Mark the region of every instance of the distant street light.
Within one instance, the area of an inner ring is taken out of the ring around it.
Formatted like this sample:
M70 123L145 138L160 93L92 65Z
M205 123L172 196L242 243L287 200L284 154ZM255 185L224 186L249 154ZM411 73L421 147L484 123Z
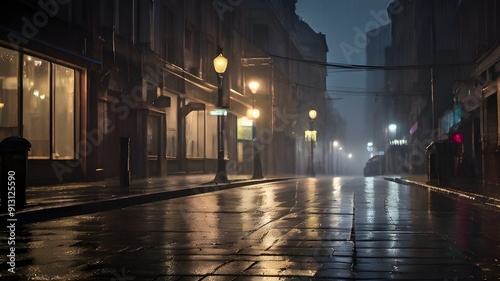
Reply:
M370 158L374 156L373 155L374 146L373 142L368 142L367 145L367 150L370 154Z
M316 110L312 109L309 111L310 123L310 140L311 144L310 161L310 175L314 177L315 176L314 165L313 159L315 158L313 156L314 152L314 143L316 140L316 135L314 129L314 124L313 126L314 120L317 116L317 114Z
M396 132L397 134L397 125L395 124L391 124L389 126L388 124L389 135L388 137L390 141L390 139L395 139L397 135Z
M255 95L260 86L259 82L255 81L251 81L249 84L250 91L252 92L253 96L253 103L252 108L249 115L253 120L253 125L255 129L255 133L257 136L256 120L260 115L260 114L259 110L255 108ZM259 179L263 178L262 168L261 164L260 153L258 149L257 150L255 146L256 136L253 140L253 149L254 153L253 170L252 179Z
M317 113L316 110L312 109L309 111L309 116L312 122L313 121L315 121L313 120L317 117Z
M251 109L249 112L249 116L247 117L250 117L255 120L255 119L259 118L260 114L260 111L257 109Z
M260 86L260 83L256 81L251 81L249 84L249 88L253 94L256 94Z
M260 86L260 83L256 81L251 81L249 84L249 88L253 95L252 99L253 101L252 108L253 109L249 110L248 118L249 117L253 119L257 119L260 115L260 111L259 110L255 108L255 95L257 92Z
M215 177L212 182L215 183L229 183L226 170L226 163L224 157L224 115L217 115L217 129L218 133L217 138L218 147L217 162L217 171ZM217 107L220 109L229 107L227 105L223 105L223 76L227 68L228 60L223 56L222 52L222 48L220 48L219 54L213 61L214 68L217 74L218 82L218 102Z

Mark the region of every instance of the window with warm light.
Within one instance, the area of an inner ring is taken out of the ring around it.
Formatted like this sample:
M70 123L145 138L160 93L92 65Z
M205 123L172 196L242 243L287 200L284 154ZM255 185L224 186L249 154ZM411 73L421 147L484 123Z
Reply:
M46 159L50 159L50 100L52 99L50 85L50 64L48 61L28 55L23 55L23 80L29 80L27 87L23 87L23 127L23 137L29 140L32 144L32 148L29 154L31 158ZM57 156L58 151L54 151L54 156Z
M33 145L28 153L30 159L44 159L65 160L76 159L75 145L78 129L77 125L79 93L80 82L78 78L80 74L78 70L49 61L49 60L0 47L0 79L1 83L0 102L0 139L15 135L19 135L28 140ZM22 60L21 70L18 66L18 60ZM22 104L19 103L20 98L22 94ZM23 85L20 90L18 85ZM17 120L20 115L22 120Z
M53 70L54 91L53 108L53 144L54 158L61 159L74 159L74 152L73 145L75 141L75 72L73 69L59 65L54 65Z
M204 134L205 126L205 112L193 110L185 117L186 127L186 157L191 158L200 158L205 156L205 132Z
M167 142L166 153L166 157L173 158L177 157L177 136L178 132L177 119L178 110L176 106L173 106L166 108L166 134ZM172 94L166 93L162 93L166 96L170 97L171 101L171 104L177 104L177 100L178 96Z
M19 64L18 62L19 56L18 52L3 48L0 47L0 77L1 84L0 93L0 140L13 135L19 135L18 112L19 105L18 103L19 97L18 82Z

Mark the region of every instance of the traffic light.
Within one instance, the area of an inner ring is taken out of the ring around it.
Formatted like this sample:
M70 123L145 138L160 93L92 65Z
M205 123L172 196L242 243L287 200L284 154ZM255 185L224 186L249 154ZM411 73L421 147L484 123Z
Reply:
M455 132L451 134L449 138L450 142L459 144L463 143L463 133L461 132Z

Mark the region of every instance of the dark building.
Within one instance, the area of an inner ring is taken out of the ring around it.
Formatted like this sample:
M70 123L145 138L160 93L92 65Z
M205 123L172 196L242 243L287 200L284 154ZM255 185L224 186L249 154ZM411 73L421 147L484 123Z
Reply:
M454 61L463 65L453 75L452 87L449 95L454 105L448 109L453 112L456 108L460 108L461 116L460 120L455 119L456 125L451 123L453 113L449 113L441 117L442 123L448 123L453 132L458 131L463 133L463 144L457 158L454 177L464 177L500 183L500 156L499 152L500 144L499 123L500 101L498 97L500 65L500 28L499 24L500 2L488 0L476 1L462 0L453 15L453 26L452 35L454 50Z
M297 137L298 103L295 79L307 71L286 58L307 58L300 46L303 42L296 26L301 24L295 13L295 1L221 1L170 0L162 1L12 1L12 8L3 12L0 21L0 77L2 88L0 95L0 140L12 135L18 135L30 140L28 183L33 184L98 180L119 177L123 144L130 144L130 171L133 178L157 177L175 173L215 173L217 160L217 118L210 114L218 107L218 81L212 62L221 47L229 63L223 79L223 103L229 107L224 128L225 157L229 174L250 173L253 157L249 157L249 147L255 146L251 139L240 139L241 121L252 107L261 108L261 115L256 123L263 136L260 145L265 175L293 173L297 171L296 148L301 145L303 136ZM248 68L242 63L244 58L260 58L261 93L254 95L248 90ZM327 48L323 36L307 38L312 53L319 54L318 59L326 57ZM305 82L325 88L325 77ZM316 75L327 75L320 71Z
M386 87L389 92L398 91L402 93L395 101L394 117L402 124L401 134L408 139L410 151L404 162L409 172L429 174L429 178L444 184L459 178L478 179L485 181L499 182L498 150L500 146L498 130L498 89L497 76L500 61L498 21L499 4L495 1L405 1L401 0L392 2L388 8L392 23L392 41L387 53Z
M379 70L368 72L366 84L367 90L365 100L365 125L367 134L372 136L371 142L372 142L371 154L380 154L384 153L388 147L388 126L394 121L390 115L395 111L390 110L394 96L399 93L393 93L386 91L389 87L386 77L386 72L383 68ZM366 48L367 64L371 66L381 66L385 65L387 58L390 54L386 54L391 44L391 38L392 24L387 24L370 31L366 34L373 34L370 38L370 42Z

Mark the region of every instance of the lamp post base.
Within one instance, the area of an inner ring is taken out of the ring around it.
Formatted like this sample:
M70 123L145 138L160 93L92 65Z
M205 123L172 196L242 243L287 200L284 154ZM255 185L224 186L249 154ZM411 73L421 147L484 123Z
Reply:
M215 184L222 183L230 183L225 172L225 171L223 172L217 172L217 173L214 179L210 182L208 183L217 183Z
M208 183L217 183L215 184L222 183L230 183L230 181L228 179L226 174L218 172L213 180L210 182Z
M217 163L217 170L216 174L214 178L210 183L230 183L230 181L228 179L226 169L226 162L224 159L223 154L224 152L223 151L219 151L219 153Z

